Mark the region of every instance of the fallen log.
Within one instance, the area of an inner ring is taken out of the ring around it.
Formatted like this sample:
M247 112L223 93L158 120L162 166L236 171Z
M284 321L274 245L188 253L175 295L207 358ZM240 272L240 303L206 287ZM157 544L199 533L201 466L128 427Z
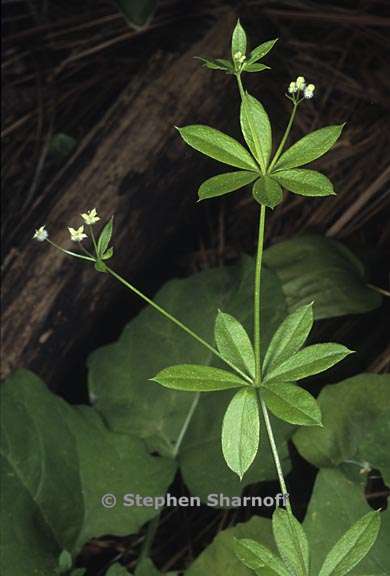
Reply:
M97 328L117 297L120 289L107 274L98 274L93 268L65 257L47 245L30 241L35 228L46 223L52 240L60 245L71 248L66 225L77 226L80 213L94 207L107 218L114 213L115 223L113 265L133 282L158 255L194 207L196 182L210 169L200 155L192 154L183 144L173 126L197 122L211 122L223 129L229 123L230 117L226 85L232 80L222 73L214 74L202 68L194 55L222 55L227 49L234 18L228 14L212 25L204 37L179 57L163 55L159 64L148 63L141 79L133 80L91 133L87 136L65 168L39 196L32 210L23 219L23 226L17 242L4 258L3 295L3 349L2 378L17 367L34 369L54 389L69 365L80 360L80 344Z

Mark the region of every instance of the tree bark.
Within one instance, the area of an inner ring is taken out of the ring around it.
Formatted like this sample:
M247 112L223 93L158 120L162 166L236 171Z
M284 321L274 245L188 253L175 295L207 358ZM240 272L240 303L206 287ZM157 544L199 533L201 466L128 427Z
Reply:
M223 130L229 120L226 85L233 80L222 72L216 73L206 70L193 57L197 55L221 55L226 53L233 24L233 17L228 14L212 25L204 37L180 57L162 56L160 62L147 65L142 78L133 80L91 133L84 140L73 157L62 171L38 198L32 211L23 219L23 226L17 242L5 257L3 284L3 353L2 376L19 367L34 369L53 388L70 361L77 361L81 342L94 330L117 297L119 288L109 275L95 272L93 266L64 256L46 243L41 244L30 239L35 228L46 223L52 241L72 250L66 225L77 226L81 224L79 214L95 207L105 220L114 215L114 259L109 263L133 282L143 271L150 261L158 256L195 204L196 188L209 165L201 155L192 152L183 144L174 127L191 123L212 123Z

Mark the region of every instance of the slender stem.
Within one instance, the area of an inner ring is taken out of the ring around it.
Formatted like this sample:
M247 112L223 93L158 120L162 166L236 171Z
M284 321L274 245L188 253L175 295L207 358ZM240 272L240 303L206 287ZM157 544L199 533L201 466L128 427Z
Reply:
M96 255L98 258L98 249L96 240L92 225L89 225L90 232L92 240Z
M159 525L160 515L157 515L152 519L148 525L147 530L141 551L138 559L137 564L138 565L145 559L149 557L152 544Z
M177 319L130 283L128 282L113 270L106 265L106 270L121 283L158 311L161 314L175 324L205 347L216 356L231 367L234 370L244 379L251 384L253 383L250 377L243 372L232 363L221 356L217 349L210 345L209 343L194 332L187 326Z
M255 272L254 304L254 336L255 358L255 385L260 387L261 381L261 335L260 330L261 318L260 299L261 289L261 274L263 250L264 241L265 219L266 209L265 205L261 205L259 222L257 252Z
M191 421L200 399L200 393L196 393L185 420L181 429L173 450L172 457L176 458L179 452L181 445Z
M283 150L291 130L299 104L299 100L298 102L294 102L293 107L289 121L281 141L277 150L270 164L268 171L270 172L276 163L280 156Z
M49 239L45 240L57 249L66 254L81 259L90 261L95 262L94 258L89 256L85 256L81 254L71 251L65 249L55 243Z
M385 289L369 283L368 282L367 286L381 294L387 297L390 297L390 292Z
M241 99L243 99L245 95L245 93L242 82L240 73L236 73L236 76L240 93Z

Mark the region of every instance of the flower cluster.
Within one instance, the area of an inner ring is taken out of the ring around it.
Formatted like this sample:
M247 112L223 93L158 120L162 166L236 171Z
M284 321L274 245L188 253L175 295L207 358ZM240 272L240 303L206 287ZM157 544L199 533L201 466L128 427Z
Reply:
M239 51L235 53L233 57L234 61L240 64L241 64L246 60L246 56L240 51Z
M75 242L80 242L88 237L84 230L84 225L82 225L76 229L71 227L67 227L69 231L71 240ZM82 219L84 220L85 224L90 225L97 223L100 219L95 208L93 209L81 214ZM46 229L45 225L44 225L37 229L36 229L32 239L42 242L48 239L48 232Z
M303 76L299 76L295 81L290 82L288 89L288 93L295 95L299 95L299 93L303 92L303 97L306 99L310 99L313 97L315 89L315 84L306 84L306 80Z

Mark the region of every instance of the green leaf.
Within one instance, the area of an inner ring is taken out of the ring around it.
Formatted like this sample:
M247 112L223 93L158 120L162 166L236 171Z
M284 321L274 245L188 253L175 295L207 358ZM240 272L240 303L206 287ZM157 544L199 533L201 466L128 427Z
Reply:
M364 486L359 486L346 479L340 471L325 468L321 470L317 476L309 506L304 523L304 527L310 543L311 557L311 574L318 574L328 552L352 525L364 515L372 511L366 500L364 492ZM390 510L381 511L382 526L378 537L370 552L353 571L354 576L370 575L387 576L390 572L390 556L388 552L388 545L390 537Z
M313 426L321 425L321 412L315 399L310 393L296 385L284 382L273 382L265 384L263 391L265 401L268 407L275 416L292 424L300 425Z
M5 574L38 574L42 576L52 576L57 568L60 553L65 549L75 556L84 544L92 538L108 534L124 536L135 533L158 512L152 508L130 508L122 506L120 500L124 494L130 492L157 496L166 492L177 469L171 460L149 455L142 441L134 437L114 433L108 429L99 414L92 408L85 406L71 406L50 392L36 376L27 371L18 370L1 385L2 414L1 453L2 516L1 521L1 572ZM105 493L111 493L118 498L118 505L113 509L104 508L101 501Z
M157 313L152 307L147 306L125 328L118 341L95 351L89 358L89 389L92 402L112 430L141 437L151 450L178 460L184 480L191 493L206 501L209 493L221 493L231 496L239 495L244 487L252 483L276 478L275 467L265 434L260 438L260 452L242 481L226 466L221 447L221 430L225 411L235 391L231 390L202 394L197 402L197 395L165 388L148 380L166 366L187 362L222 367L226 366L207 350ZM237 265L220 267L195 274L187 278L170 280L155 296L155 301L187 325L208 342L214 340L214 326L210 319L215 317L216 310L221 309L238 319L248 332L252 329L254 266L253 258L245 257ZM261 312L263 345L265 349L271 336L287 313L279 282L270 270L263 270ZM271 416L284 473L290 470L290 461L287 443L294 427ZM177 453L175 447L192 411L192 418Z
M234 374L218 368L212 368L207 366L190 364L183 364L166 368L159 372L152 380L167 388L172 388L177 390L197 392L208 392L228 389L240 387L249 385L246 381Z
M282 186L291 192L301 195L310 197L335 195L335 194L332 182L324 175L314 170L302 169L293 169L291 170L283 170L272 173L272 178L276 180Z
M97 254L101 259L106 252L111 239L113 228L113 218L111 218L106 224L100 234L97 245Z
M331 343L321 343L312 345L302 349L278 366L270 370L266 375L264 379L264 383L277 380L289 382L302 379L307 377L324 371L344 359L345 357L353 352L344 346L339 344Z
M244 62L242 70L246 72L251 72L249 73L264 71L262 70L270 69L270 67L263 64L256 64L258 63L251 64L247 62Z
M256 390L253 388L247 388L237 392L231 401L228 407L223 421L222 434L222 448L225 460L230 469L238 475L242 479L244 475L251 465L257 453L259 445L260 425L258 405Z
M252 64L263 58L269 52L270 52L273 47L277 41L279 39L272 39L274 40L267 41L259 45L251 51L248 57L246 62L250 64Z
M284 509L278 507L273 514L272 521L273 532L279 553L283 561L290 570L292 574L304 574L304 576L309 575L309 545L306 535L302 526L295 517Z
M354 524L342 537L331 550L327 556L321 568L319 576L344 576L352 570L368 553L377 539L381 523L380 516L378 512L373 511L368 513Z
M152 17L157 5L157 0L114 0L119 9L130 24L134 26L141 27L145 26Z
M58 561L58 565L59 571L61 574L66 572L70 570L71 569L73 564L72 555L67 550L63 550L60 555Z
M236 524L234 527L219 532L211 544L197 557L193 563L185 573L185 576L253 576L253 572L240 561L235 552L236 548L236 539L249 538L261 542L274 552L275 546L273 539L270 520L266 518L256 516L251 518L248 522ZM264 576L275 576L275 573L263 568L259 575Z
M257 171L258 167L254 159L249 153L238 141L218 130L204 125L191 125L177 129L185 142L195 149L212 158L223 163L246 170L252 170Z
M313 303L299 307L284 320L275 333L269 345L264 359L263 368L264 374L281 364L297 352L304 344L312 328L314 320L313 313Z
M110 259L113 255L113 247L111 247L106 250L106 251L102 256L102 260L106 260Z
M250 554L251 558L251 564L254 565L254 559L257 558L259 562L259 569L263 566L272 570L279 576L291 576L283 562L269 549L265 546L250 539L242 539L236 541L235 550L240 559L245 558ZM262 574L260 570L258 574Z
M320 157L330 150L341 135L344 124L340 125L333 125L319 129L305 136L294 144L286 151L279 158L275 165L274 170L285 170L303 165L313 161Z
M117 563L112 565L106 573L106 576L129 576L129 573L125 567ZM153 576L151 572L149 576ZM136 573L137 575L137 570Z
M210 69L217 70L222 70L232 72L234 71L231 61L223 59L213 59L201 57L195 57L195 58L200 60L203 62L204 66Z
M137 564L137 567L135 571L135 576L160 576L160 572L155 566L151 559L147 558L140 560L142 561Z
M260 102L250 94L246 93L242 100L240 116L241 129L246 142L253 155L259 163L264 174L268 165L272 147L272 134L270 121L267 113Z
M247 372L250 376L255 377L255 358L252 345L248 335L244 327L231 315L219 311L217 317L215 325L215 340L219 351L224 358L239 368Z
M282 201L283 195L282 190L279 184L273 179L267 175L265 175L258 179L254 184L252 192L254 197L257 202L273 209L277 205Z
M237 52L241 52L244 56L246 54L247 40L245 31L241 25L239 18L232 34L231 47L231 51L233 60L234 62L234 56Z
M388 448L388 440L390 432L390 375L362 374L328 386L321 391L318 400L323 416L324 429L300 429L294 436L294 442L301 455L316 467L337 467L349 478L360 484L364 479L360 472L366 462L371 468L380 470L386 484L390 484L390 454Z
M318 319L365 312L372 310L381 304L382 299L379 294L367 286L364 276L364 269L362 263L340 242L314 234L306 234L297 236L289 240L273 245L264 252L263 259L265 265L277 274L283 285L283 290L287 300L289 311L294 311L297 307L314 301L314 317Z
M199 200L216 197L226 194L239 189L247 185L252 182L258 177L258 173L247 171L240 171L236 172L226 173L215 176L203 182L198 191Z

